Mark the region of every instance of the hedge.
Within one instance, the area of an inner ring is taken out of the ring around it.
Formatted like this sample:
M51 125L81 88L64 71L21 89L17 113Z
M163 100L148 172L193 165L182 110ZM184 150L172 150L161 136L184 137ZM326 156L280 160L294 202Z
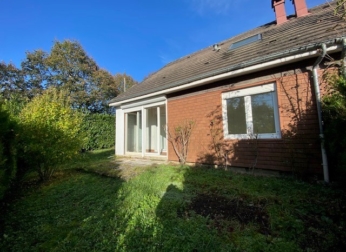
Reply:
M115 116L106 114L86 114L83 122L82 129L84 135L88 136L83 146L83 150L90 150L108 148L113 147L115 142Z

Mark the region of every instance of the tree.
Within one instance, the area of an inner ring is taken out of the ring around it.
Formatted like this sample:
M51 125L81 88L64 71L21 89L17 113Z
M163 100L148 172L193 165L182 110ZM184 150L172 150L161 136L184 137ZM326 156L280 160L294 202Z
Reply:
M46 64L46 60L49 54L41 50L36 50L33 52L26 52L26 58L21 64L21 70L22 74L25 78L25 81L27 88L26 96L30 99L34 97L42 92L46 86L46 84L50 82L50 77L52 77L52 73L49 72L49 68Z
M94 60L89 57L78 42L70 41L64 41L62 42L56 41L49 55L46 60L46 66L50 69L51 76L47 84L49 86L53 86L67 91L71 97L72 103L74 108L82 109L93 110L93 104L100 89L99 87L100 83L94 82L92 80L92 74L98 70L98 67Z
M54 87L67 92L71 97L72 108L86 110L93 113L112 113L108 105L108 101L124 91L124 85L126 89L137 83L131 76L124 74L117 74L113 76L107 71L99 68L95 61L90 57L79 43L75 41L66 40L61 42L56 41L49 53L39 50L26 53L26 57L21 64L21 70L10 64L0 63L0 94L9 99L11 95L15 93L30 99L42 93L42 91L50 87Z
M117 93L121 93L125 92L134 85L136 85L139 83L136 81L130 76L125 73L123 74L119 74L119 73L115 75L114 74L114 78L116 90L113 90L117 92ZM115 97L114 95L113 98Z
M12 118L10 114L5 107L2 101L0 101L0 171L2 171L3 176L0 177L1 181L0 181L2 185L5 185L5 187L8 187L11 181L15 178L16 174L16 135L18 127L16 121Z
M1 94L3 98L8 99L14 94L19 95L26 95L25 93L27 89L25 85L24 78L20 69L16 68L13 64L7 64L3 62L0 62L0 94Z
M50 88L41 95L37 96L24 107L19 116L22 129L20 139L23 150L23 158L30 167L37 171L41 180L46 180L50 178L60 165L73 157L80 150L83 141L83 137L80 133L80 129L82 121L82 114L71 108L71 102L66 92L58 90L54 88Z

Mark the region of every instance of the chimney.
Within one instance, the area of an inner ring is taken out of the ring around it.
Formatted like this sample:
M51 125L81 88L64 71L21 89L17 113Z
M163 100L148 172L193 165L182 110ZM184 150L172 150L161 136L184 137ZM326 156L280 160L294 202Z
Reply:
M295 10L296 14L296 17L306 16L305 15L309 14L308 11L307 7L306 2L305 0L292 0Z
M286 13L285 8L285 0L272 0L272 8L274 8L275 13L276 17L276 21L277 25L281 24L287 21Z

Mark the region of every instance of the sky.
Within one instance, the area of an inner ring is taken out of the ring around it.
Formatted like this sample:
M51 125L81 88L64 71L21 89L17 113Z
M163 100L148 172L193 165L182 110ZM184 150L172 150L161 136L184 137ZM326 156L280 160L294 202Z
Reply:
M272 8L270 0L125 0L61 0L57 1L49 0L0 0L0 62L12 63L19 67L21 62L25 59L25 53L40 49L49 52L55 41L71 40L79 42L90 57L94 59L99 66L112 74L123 73L130 75L137 81L141 81L150 74L157 71L168 63L187 55L244 32L275 20L275 14ZM329 0L306 0L308 8L325 3ZM286 0L286 11L288 15L295 14L291 0Z

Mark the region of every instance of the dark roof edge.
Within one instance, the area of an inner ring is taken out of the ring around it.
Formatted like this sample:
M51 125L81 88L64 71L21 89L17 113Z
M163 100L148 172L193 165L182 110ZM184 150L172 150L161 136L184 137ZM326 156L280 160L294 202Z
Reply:
M216 70L211 71L197 76L179 81L173 82L167 85L158 87L153 89L147 90L144 92L138 93L135 95L117 99L117 97L109 101L109 104L128 100L155 92L162 91L166 89L176 87L196 81L211 77L233 71L263 63L270 61L276 60L284 57L291 56L302 53L317 49L324 43L328 46L337 44L341 42L344 37L340 37L322 42L320 42L306 45L276 53L271 54L264 57L259 57L239 64L233 65Z

